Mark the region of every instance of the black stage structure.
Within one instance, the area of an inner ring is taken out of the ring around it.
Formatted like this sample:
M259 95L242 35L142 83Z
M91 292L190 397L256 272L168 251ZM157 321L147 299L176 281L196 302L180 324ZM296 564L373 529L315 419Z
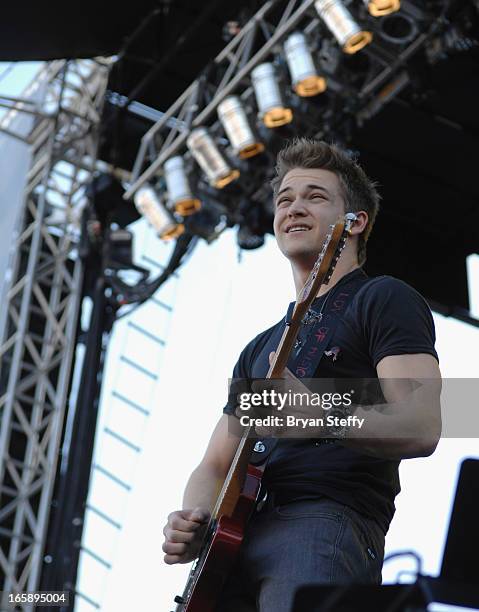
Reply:
M479 322L470 315L465 257L478 252L479 194L476 165L479 130L479 5L459 0L431 0L425 3L403 0L401 10L382 31L381 43L372 43L370 50L339 61L340 77L322 102L296 102L294 121L267 134L263 126L256 127L267 144L256 169L245 164L246 173L258 182L251 192L244 181L217 194L192 172L211 216L226 212L226 227L240 226L239 245L246 249L261 246L265 234L272 232L270 195L264 184L270 175L274 154L286 139L304 131L310 136L315 131L306 118L330 117L323 136L343 143L356 153L369 176L379 181L384 204L368 249L367 273L395 275L410 283L428 298L433 309L477 326ZM87 449L90 461L102 368L102 336L110 331L118 309L126 304L137 305L148 298L189 253L198 237L213 240L209 216L185 218L186 233L178 239L169 268L152 281L140 268L141 280L136 287L127 286L112 271L133 267L127 232L118 238L113 227L125 228L139 216L131 200L124 200L119 178L131 176L143 136L200 74L205 86L201 94L207 102L214 97L214 85L218 80L213 59L266 3L255 1L141 1L120 7L112 2L95 3L87 1L73 8L55 1L46 7L31 2L5 7L0 44L0 61L43 60L117 55L109 77L100 130L99 160L112 171L98 174L89 191L91 205L85 213L82 256L89 270L84 282L84 294L93 298L94 323L86 336L78 328L77 341L86 343L87 352L75 426L66 475L56 480L51 517L45 550L54 561L42 574L39 586L45 590L57 590L75 585L81 529L71 530L72 522L82 516L88 486L89 462L77 460L80 448ZM421 51L400 58L390 78L362 107L353 101L376 65L388 66L395 48L403 50L424 29ZM296 3L273 2L271 22L279 21L280 13ZM93 242L86 229L90 220L100 225L101 230ZM355 0L346 4L366 20L364 3ZM67 504L66 481L79 484L73 496L71 485ZM321 59L335 63L335 53ZM252 43L252 54L261 46L257 41ZM98 372L98 376L87 376L88 370ZM103 272L110 271L106 284Z

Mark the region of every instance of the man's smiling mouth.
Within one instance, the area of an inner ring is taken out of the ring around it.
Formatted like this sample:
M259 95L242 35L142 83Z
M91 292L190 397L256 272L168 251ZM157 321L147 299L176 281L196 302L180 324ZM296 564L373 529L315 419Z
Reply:
M309 231L311 228L305 225L301 225L297 224L299 225L294 225L287 228L286 229L286 233L291 233Z

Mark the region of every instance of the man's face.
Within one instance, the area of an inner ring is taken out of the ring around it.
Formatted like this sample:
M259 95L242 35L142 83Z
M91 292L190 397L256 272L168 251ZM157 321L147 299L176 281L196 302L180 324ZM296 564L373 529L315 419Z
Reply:
M339 216L345 214L345 207L338 177L332 171L316 168L312 169L296 168L286 174L278 190L278 194L275 201L274 231L279 248L284 255L292 261L314 263L329 230L329 226L335 223Z

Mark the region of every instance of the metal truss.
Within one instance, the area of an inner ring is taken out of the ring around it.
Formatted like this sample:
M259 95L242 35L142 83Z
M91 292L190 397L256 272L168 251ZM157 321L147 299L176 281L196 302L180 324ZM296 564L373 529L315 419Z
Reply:
M359 52L365 62L348 63L347 59L315 10L314 0L268 0L219 54L203 74L194 81L143 137L132 174L132 182L124 197L129 200L145 182L155 180L162 172L162 166L168 158L182 152L191 129L207 125L215 136L222 138L222 131L215 114L218 106L229 94L239 95L247 108L254 108L253 91L249 77L253 69L263 61L275 61L282 82L288 80L282 46L287 36L295 30L300 30L308 36L317 63L327 78L329 94L321 104L298 98L287 84L282 91L289 105L294 107L295 117L301 117L300 126L302 135L320 137L331 136L335 139L342 136L346 123L360 125L373 116L409 83L408 62L426 48L428 61L432 64L441 59L444 48L439 39L451 24L444 18L447 2L438 1L432 10L419 8L420 4L405 0L401 2L401 16L404 34L390 34L383 25L388 22L369 14L363 2L356 0L343 1L353 15L365 28L373 33L373 42Z
M10 99L11 113L26 112L36 116L34 128L25 139L31 148L32 158L26 181L23 217L15 244L12 279L4 307L7 311L6 325L0 337L0 534L1 610L10 609L6 599L8 592L31 591L37 588L43 561L43 551L70 381L83 276L83 262L78 252L79 218L85 202L84 189L91 179L95 165L100 117L109 73L109 59L51 62L37 79L43 79L45 91L41 106L28 99ZM18 138L23 138L10 130L8 122L2 121L0 129ZM22 604L18 609L31 610L33 604Z

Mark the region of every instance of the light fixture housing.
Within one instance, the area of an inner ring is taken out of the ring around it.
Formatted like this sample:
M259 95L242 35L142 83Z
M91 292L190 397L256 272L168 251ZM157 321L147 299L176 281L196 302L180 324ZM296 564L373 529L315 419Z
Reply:
M264 150L264 144L258 141L255 137L240 99L236 96L229 96L222 101L218 106L218 116L222 125L235 153L242 159L246 159L254 156L260 153Z
M344 52L348 54L354 54L360 50L372 41L372 33L362 29L344 5L341 0L316 0L315 5L316 10L323 21L341 46Z
M252 82L258 107L260 117L264 123L269 128L278 127L292 122L293 115L292 110L284 106L277 81L274 67L272 63L261 63L251 73Z
M185 228L183 224L177 222L174 217L161 201L155 190L149 185L144 185L138 189L134 196L135 205L138 210L147 220L155 230L158 236L164 240L171 240L183 234Z
M379 17L391 14L400 10L400 0L363 0L369 12L372 16Z
M205 127L200 127L193 130L190 134L187 140L187 145L195 159L207 177L209 183L217 189L221 189L239 177L240 173L239 170L231 168Z
M307 41L306 36L300 32L294 32L289 36L285 42L284 47L285 54L292 80L293 87L297 94L302 97L308 97L317 95L325 91L327 86L325 78L318 75Z
M201 207L201 201L193 196L188 181L185 170L184 161L181 156L174 156L166 161L163 168L170 204L174 207L175 211L182 216L186 216L196 213Z

